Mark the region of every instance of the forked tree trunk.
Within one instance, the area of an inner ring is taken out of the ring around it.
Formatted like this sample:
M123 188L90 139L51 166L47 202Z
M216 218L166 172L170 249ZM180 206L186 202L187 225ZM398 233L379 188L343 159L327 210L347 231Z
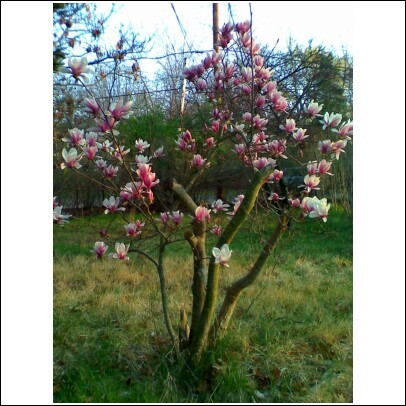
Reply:
M217 338L221 337L227 328L237 302L243 290L252 284L256 280L270 255L285 231L287 227L288 218L284 215L280 220L266 244L263 248L255 263L252 267L248 274L231 285L227 290L225 298L211 330L210 338L213 344Z

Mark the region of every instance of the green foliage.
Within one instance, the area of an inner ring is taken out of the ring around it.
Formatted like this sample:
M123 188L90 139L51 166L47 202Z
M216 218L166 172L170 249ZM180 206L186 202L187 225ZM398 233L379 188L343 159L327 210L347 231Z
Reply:
M331 403L352 401L352 218L341 210L335 208L327 224L312 221L295 225L272 256L260 280L243 293L227 335L211 350L204 354L201 369L192 373L181 364L175 364L162 318L158 276L145 259L132 254L129 263L113 260L96 260L90 252L99 228L106 228L112 216L97 215L81 220L77 219L62 227L55 227L54 312L54 402L286 402ZM258 213L255 228L248 221L232 247L234 253L229 269L221 269L220 293L234 280L244 274L260 248L253 242L255 233L272 229L275 224ZM190 310L191 298L184 296L185 289L191 284L191 261L187 246L175 244L168 253L167 274L171 313L178 314L180 305ZM84 223L90 220L94 227L91 231L82 234ZM110 230L120 229L122 223L113 221ZM214 243L214 237L208 235L207 247Z

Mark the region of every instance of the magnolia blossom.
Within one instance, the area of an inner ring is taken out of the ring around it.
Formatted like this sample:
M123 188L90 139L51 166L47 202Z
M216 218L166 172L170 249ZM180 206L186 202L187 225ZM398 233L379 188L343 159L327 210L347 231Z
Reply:
M222 227L218 226L219 225L214 225L210 231L212 233L217 236L220 235L221 231L222 231Z
M162 212L164 213L160 213L160 219L163 225L166 225L169 220L169 212Z
M207 148L211 149L214 145L215 147L215 141L213 137L210 137L206 139L204 145L208 147Z
M267 148L270 154L276 157L280 156L283 158L287 159L287 157L282 153L285 151L286 147L286 141L284 140L273 140L273 141L268 144L267 143Z
M300 206L305 214L307 214L313 211L314 209L314 203L313 198L307 197L307 196L303 198L301 203Z
M128 154L130 151L130 149L126 149L125 151L125 146L120 146L119 148L115 148L117 149L113 152L113 156L121 162L123 162L123 160L124 156Z
M173 221L176 226L179 226L184 216L184 214L179 211L172 211L172 214L169 215L170 219Z
M87 146L92 147L97 145L98 134L94 132L90 132L86 134L86 138L85 136Z
M109 165L107 168L107 166L103 169L103 173L104 175L107 179L111 179L116 176L119 168L118 167L113 167L113 165Z
M288 133L293 132L296 128L296 124L294 119L286 119L286 121L285 125L279 125L279 128L283 130Z
M333 152L332 144L330 140L325 140L323 141L319 141L318 146L318 148L322 154L327 154Z
M323 108L323 104L322 103L319 107L318 103L317 103L312 100L310 104L306 107L304 109L305 113L306 113L312 117L318 116L322 116L319 114L318 114L322 109Z
M282 200L285 198L283 197L279 197L279 195L275 192L273 192L269 198L268 196L268 200L269 200L273 202L277 202L278 200Z
M331 115L327 112L326 112L323 119L319 121L322 125L323 123L323 130L327 129L325 128L330 128L335 127L339 125L342 119L342 115L341 114L337 114L331 113Z
M146 156L140 154L135 156L135 160L136 164L147 164L150 160L150 158Z
M224 244L220 249L216 247L212 248L212 253L215 258L215 263L218 263L224 266L228 267L230 266L226 263L230 260L232 251L227 244Z
M346 147L347 141L347 139L343 139L335 142L331 144L332 152L332 157L335 157L338 161L341 152L346 152L342 149Z
M61 165L61 169L70 168L74 168L78 169L82 167L79 163L82 157L82 153L78 156L77 150L73 148L70 149L68 153L65 147L62 151L62 156L66 163L62 163Z
M278 171L280 170L275 169L273 173L271 174L267 180L267 182L274 182L279 183L283 176L283 171Z
M318 171L320 175L327 174L331 176L333 176L333 174L329 172L330 168L331 168L332 162L327 162L324 158L318 165Z
M139 139L135 142L135 146L139 153L143 153L145 149L149 147L151 145L148 142L141 139Z
M139 182L131 182L127 183L120 194L121 197L126 200L130 200L125 198L126 195L127 197L127 192L130 196L130 198L138 199L141 198L142 192L143 183L138 181Z
M253 127L256 128L263 130L266 128L267 127L265 127L268 122L268 120L267 119L263 119L258 115L256 115L253 119Z
M158 159L163 157L165 156L164 152L164 148L162 145L161 147L157 149L154 153L153 157Z
M353 134L353 123L349 120L348 119L347 123L343 123L338 131L336 128L334 128L330 131L335 132L337 132L339 136L346 139L347 140L351 140L351 137L348 136Z
M242 193L235 198L233 202L234 206L233 211L232 213L228 213L226 214L231 214L229 215L234 216L243 201L245 196Z
M202 206L198 206L195 211L195 218L197 222L202 222L206 220L207 220L208 223L210 220L210 214L211 210L206 208Z
M95 131L101 133L113 133L113 135L119 135L118 131L114 129L117 126L118 122L112 116L108 116L106 121L106 118L95 118L95 122L97 125L97 127L93 127L89 128L89 131Z
M135 237L140 234L141 234L141 229L145 224L146 223L142 223L138 220L137 219L135 223L130 223L124 226L125 230L126 230L127 236L131 237Z
M261 96L263 95L259 96L257 100L256 99L256 104L257 108L261 108L260 109L265 105L266 101L266 100L265 96Z
M129 259L129 257L127 255L130 245L129 243L127 246L123 243L120 243L116 242L115 247L116 253L114 254L110 254L110 257L117 259L125 260L128 261Z
M192 160L191 162L191 166L194 167L199 168L203 167L204 164L207 159L203 159L200 154L196 154L198 155L194 155Z
M69 217L72 217L72 215L66 215L62 214L62 210L63 206L55 206L53 210L53 222L57 224L63 225L68 222Z
M81 77L82 77L85 82L88 82L88 78L86 74L87 73L91 72L91 71L87 66L87 61L86 57L82 57L84 58L71 58L68 60L68 64L69 68L63 67L60 71L64 73L71 73L74 78L78 80L80 76Z
M253 166L258 170L262 169L268 166L275 167L276 165L276 160L269 158L263 157L253 161Z
M85 144L84 135L84 131L77 128L73 128L75 129L70 129L68 130L70 137L68 138L65 137L61 140L70 144L68 145L75 146L80 146Z
M310 192L312 190L318 190L321 188L317 188L317 187L320 182L320 178L315 175L307 175L304 177L304 181L307 192Z
M235 144L233 152L235 152L236 153L238 157L240 157L247 152L247 148L245 144Z
M312 218L321 218L325 223L327 220L328 214L331 204L327 204L327 200L328 199L324 198L320 200L315 196L311 199L313 200L313 210L309 213L309 217Z
M313 161L315 162L309 162L307 166L307 171L309 176L317 174L318 170L317 161Z
M296 132L292 134L293 138L298 142L301 142L306 138L310 136L307 134L305 134L307 130L307 129L298 128Z
M292 208L296 208L300 206L300 202L299 198L294 199L288 198L288 203Z
M107 168L107 163L106 161L102 159L98 159L95 163L98 168L103 171L104 171L105 168Z
M119 101L110 105L106 114L113 117L117 121L121 119L121 118L128 119L131 114L133 114L133 113L130 109L133 103L133 101L129 101L124 104L123 103L122 99L119 100Z
M90 160L94 160L93 159L98 151L98 150L97 146L91 146L87 147L84 147L83 150L84 155Z
M105 214L117 212L115 211L125 211L125 208L121 207L122 208L118 208L118 207L120 203L120 198L115 198L112 196L111 195L110 199L104 199L103 203L103 207L104 205L106 207Z
M101 110L101 109L98 103L93 99L86 98L84 99L84 103L89 109L89 111L88 112L95 116L97 116L100 114Z
M156 173L150 172L148 174L144 176L143 181L144 186L149 190L156 185L159 184L160 180L159 179L155 180L156 176ZM154 195L150 195L151 197Z
M108 248L108 246L103 242L98 241L98 242L95 243L94 248L89 252L92 252L96 254L97 258L102 258Z
M220 211L228 211L229 205L224 203L223 202L221 199L219 199L214 202L213 202L211 206L214 213L216 213Z

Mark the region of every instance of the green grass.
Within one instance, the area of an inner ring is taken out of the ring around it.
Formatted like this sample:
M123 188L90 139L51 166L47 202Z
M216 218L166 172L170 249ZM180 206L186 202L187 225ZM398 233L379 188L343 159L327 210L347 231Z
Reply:
M333 211L326 225L313 221L295 225L292 232L287 234L269 261L258 281L244 292L238 304L227 334L215 347L204 355L201 370L191 373L175 363L162 318L158 277L156 272L143 257L132 254L129 263L112 260L97 261L89 251L98 238L97 229L107 226L110 216L95 216L90 219L95 226L94 231L86 226L90 218L72 220L70 224L54 229L54 402L163 402L289 402L352 402L352 218L341 211ZM190 313L191 297L190 293L192 260L187 246L175 244L168 248L167 273L171 312L175 323L181 305ZM222 269L219 292L221 300L226 287L246 270L253 260L260 246L256 241L260 231L268 232L272 225L260 214L259 226L252 228L248 222L230 248L234 250L229 269ZM108 231L121 231L121 224L117 219ZM207 249L211 248L215 238L208 234Z

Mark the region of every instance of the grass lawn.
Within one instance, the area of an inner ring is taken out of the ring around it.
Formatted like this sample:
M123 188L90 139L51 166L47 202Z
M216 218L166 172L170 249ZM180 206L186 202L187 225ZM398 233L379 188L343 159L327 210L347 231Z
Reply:
M109 259L97 260L89 251L99 238L97 230L106 226L113 216L97 216L74 219L63 227L54 227L54 402L230 402L309 402L352 402L352 216L334 209L327 223L312 221L294 225L273 254L258 281L242 294L226 335L213 350L205 354L201 370L193 373L175 363L162 317L158 276L156 271L145 258L132 253L129 263ZM175 327L180 307L191 310L192 259L187 244L179 243L169 246L166 268L171 310ZM245 272L259 251L260 231L267 233L272 227L267 218L260 215L255 229L247 222L238 238L232 244L233 253L229 268L222 268L219 291L221 302L226 287ZM122 230L122 223L114 220L109 231ZM210 234L207 241L208 251L214 245L214 237ZM151 241L150 254L154 255L154 247Z

